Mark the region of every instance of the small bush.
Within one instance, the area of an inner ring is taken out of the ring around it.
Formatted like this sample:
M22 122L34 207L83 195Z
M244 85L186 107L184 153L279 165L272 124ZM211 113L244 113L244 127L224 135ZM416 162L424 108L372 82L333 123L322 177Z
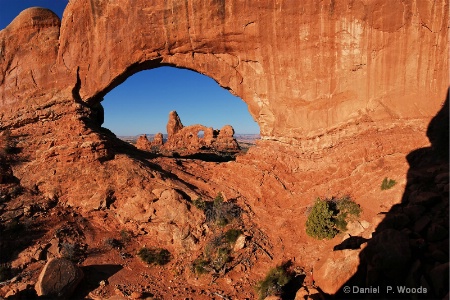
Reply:
M211 260L210 266L213 268L216 273L218 273L223 270L225 266L231 259L230 255L230 251L231 250L226 247L222 247L217 249L213 256Z
M203 211L207 210L206 209L206 205L207 206L205 201L203 201L201 197L200 197L195 200L193 200L192 204L197 208Z
M360 206L353 201L349 197L345 197L332 202L335 204L334 211L336 216L335 216L334 220L336 228L340 231L343 232L347 230L348 221L354 220L360 216L361 210Z
M60 252L62 257L74 262L76 262L78 257L78 252L79 252L76 245L71 243L62 243Z
M334 213L327 201L319 199L317 199L308 217L306 224L306 231L309 236L319 239L330 239L334 237L339 231L335 228L335 224L333 218Z
M120 248L118 249L122 248L122 243L118 240L114 238L107 238L105 241L105 245L111 248L115 249Z
M342 198L333 198L324 200L318 199L312 208L306 223L306 231L309 236L319 239L330 239L336 236L339 232L343 232L347 230L348 221L356 219L361 214L361 207L348 197L344 197Z
M195 260L194 261L192 267L193 265L193 270L196 274L200 275L205 274L209 272L207 268L208 268L210 261L202 257L200 257Z
M260 281L256 287L256 289L259 295L259 299L262 300L269 296L274 295L281 295L283 291L283 287L292 279L292 276L288 273L286 265L281 265L274 268L272 268L266 276L264 280Z
M397 182L396 181L392 179L387 179L389 178L385 177L382 182L381 186L381 190L386 190L390 189L394 186L395 186Z
M122 229L120 233L121 239L120 237L120 242L123 246L124 245L130 242L131 240L131 233L129 231Z
M146 247L139 249L138 255L142 260L148 264L163 265L167 264L171 259L171 255L169 251L161 248L154 249L144 248Z
M229 229L226 233L225 231L224 237L227 243L231 244L235 243L237 239L242 233L242 231L238 229Z
M230 202L225 202L220 192L213 201L205 201L200 198L196 199L192 203L195 207L201 210L205 213L207 223L208 222L213 223L221 227L223 227L230 223L234 220L240 218L241 214L241 210L239 206L234 203Z
M205 247L203 254L193 262L193 268L194 272L198 274L202 274L212 272L217 274L222 272L226 270L226 264L232 260L231 252L232 245L236 240L239 235L242 234L242 231L237 229L230 229L224 233L222 233L211 238Z

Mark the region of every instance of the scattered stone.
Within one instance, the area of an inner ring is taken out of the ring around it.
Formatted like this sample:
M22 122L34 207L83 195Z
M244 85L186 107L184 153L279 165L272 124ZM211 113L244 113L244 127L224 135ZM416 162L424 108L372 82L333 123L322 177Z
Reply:
M235 244L233 249L235 252L240 250L244 248L246 244L246 236L243 234L241 234L236 240Z
M142 292L139 292L135 291L131 293L130 298L133 299L143 299L144 297Z
M64 299L69 299L75 289L82 279L83 275L82 271L69 260L61 258L54 259L50 259L42 270L35 287L38 296L52 297Z

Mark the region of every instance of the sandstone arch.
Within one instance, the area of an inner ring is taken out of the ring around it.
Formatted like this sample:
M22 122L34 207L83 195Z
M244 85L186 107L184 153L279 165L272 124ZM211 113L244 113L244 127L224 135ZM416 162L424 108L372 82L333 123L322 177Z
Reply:
M378 183L373 184L374 178L381 177L384 165L397 174L405 174L408 168L403 155L415 148L428 146L424 133L431 117L438 111L448 87L448 0L427 1L355 0L341 1L291 0L231 1L174 0L160 1L130 0L71 0L61 20L48 10L34 8L22 12L0 35L0 129L11 129L17 148L21 149L22 163L13 166L13 174L25 186L63 204L91 209L103 209L114 191L114 213L122 221L149 222L155 202L175 187L194 200L200 193L213 195L222 190L231 197L243 199L254 214L252 218L272 240L274 253L288 254L307 260L311 253L296 246L297 239L304 234L302 219L307 201L328 193L350 193L366 203L379 201ZM143 159L128 156L123 144L98 126L100 113L96 105L104 94L135 72L165 64L197 71L210 77L245 101L251 114L260 126L263 141L245 155L227 164L205 165L206 178L193 178L187 183L167 174L162 168ZM169 198L180 204L183 196Z
M81 82L80 97L87 101L109 89L117 79L149 64L169 64L194 70L209 76L240 97L248 104L250 113L259 124L263 137L294 141L349 122L368 119L411 118L430 116L437 111L439 103L427 104L420 100L430 94L439 99L445 93L447 60L441 61L446 55L445 17L449 3L441 1L435 5L417 4L413 1L402 7L387 1L345 2L335 5L333 1L323 3L290 1L279 2L263 1L258 3L213 1L207 6L202 1L166 1L162 4L149 5L147 1L119 2L96 1L89 5L82 1L72 1L67 8L62 25L58 57L72 73L78 68ZM440 74L433 79L421 59L417 60L417 56L430 58L432 67ZM422 45L425 40L438 46L427 50L416 46L420 39ZM424 26L417 28L417 20L424 20ZM328 26L321 23L324 18L330 20ZM411 97L417 109L411 109ZM431 80L431 85L422 84ZM410 72L418 75L412 78Z
M344 138L358 136L362 130L381 130L403 125L422 130L438 109L448 86L448 29L444 20L448 19L448 0L428 2L410 0L401 5L388 0L334 1L225 1L171 0L158 3L141 0L93 1L74 0L69 2L61 21L49 10L37 8L25 10L6 28L0 32L0 129L13 129L25 157L31 163L16 167L16 173L28 186L49 184L41 190L58 189L49 183L53 169L64 168L67 163L77 163L81 174L84 163L99 164L114 157L114 138L99 127L101 110L96 105L105 93L137 71L166 64L194 70L210 77L245 101L253 118L258 122L263 140L269 143L259 143L260 155L266 155L282 144L293 148L281 148L283 152L316 150L340 144ZM49 169L44 181L35 178L44 164Z
M35 120L25 110L30 105L40 107L39 111L48 114L48 103L56 101L68 106L73 93L76 101L91 104L96 102L108 91L135 72L165 64L197 71L210 77L245 101L253 118L258 122L263 138L294 143L317 136L350 123L410 118L429 118L439 109L440 100L428 101L424 99L440 99L445 94L448 83L447 33L448 1L442 0L434 3L410 1L401 6L386 0L334 2L299 1L261 1L255 2L216 1L206 4L201 1L165 1L159 4L146 1L70 1L60 24L57 17L45 10L32 9L23 13L1 33L2 71L2 102L21 114L7 113L2 120L3 128L17 119ZM31 17L32 26L25 26ZM24 97L35 100L25 103ZM23 45L21 52L15 45Z

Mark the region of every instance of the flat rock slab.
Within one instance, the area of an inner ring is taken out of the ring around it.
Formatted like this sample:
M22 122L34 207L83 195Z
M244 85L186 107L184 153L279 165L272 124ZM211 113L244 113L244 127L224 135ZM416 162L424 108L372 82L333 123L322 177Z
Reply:
M78 284L79 284L83 277L83 272L69 260L61 258L53 258L55 259L50 259L44 267L39 277L35 287L38 296L48 296L66 299L72 294Z

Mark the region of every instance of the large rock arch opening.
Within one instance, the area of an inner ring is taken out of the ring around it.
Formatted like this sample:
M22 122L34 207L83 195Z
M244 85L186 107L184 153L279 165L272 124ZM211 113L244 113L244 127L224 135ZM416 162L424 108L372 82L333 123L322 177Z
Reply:
M248 107L240 98L233 95L221 87L212 79L202 74L189 70L164 66L142 71L127 78L125 83L119 85L101 98L101 103L93 103L98 107L99 115L99 125L104 118L104 122L101 126L114 132L119 138L124 139L144 151L168 155L178 155L210 159L214 157L219 161L227 161L233 158L242 151L247 151L259 137L259 128L248 112ZM176 111L179 124L182 130L172 138L169 131L166 127L171 122L170 111ZM241 140L243 145L238 145ZM181 116L183 123L179 120Z
M121 136L160 132L166 135L166 128L168 113L173 110L177 111L186 125L200 124L210 127L219 128L228 124L235 128L236 133L247 134L259 134L259 127L248 111L247 104L241 99L221 87L211 78L191 70L165 66L145 70L128 77L125 83L119 85L104 96L101 103L105 111L105 121L104 126ZM124 119L122 120L122 113L126 114ZM109 114L113 119L108 119ZM125 129L121 130L122 125Z

